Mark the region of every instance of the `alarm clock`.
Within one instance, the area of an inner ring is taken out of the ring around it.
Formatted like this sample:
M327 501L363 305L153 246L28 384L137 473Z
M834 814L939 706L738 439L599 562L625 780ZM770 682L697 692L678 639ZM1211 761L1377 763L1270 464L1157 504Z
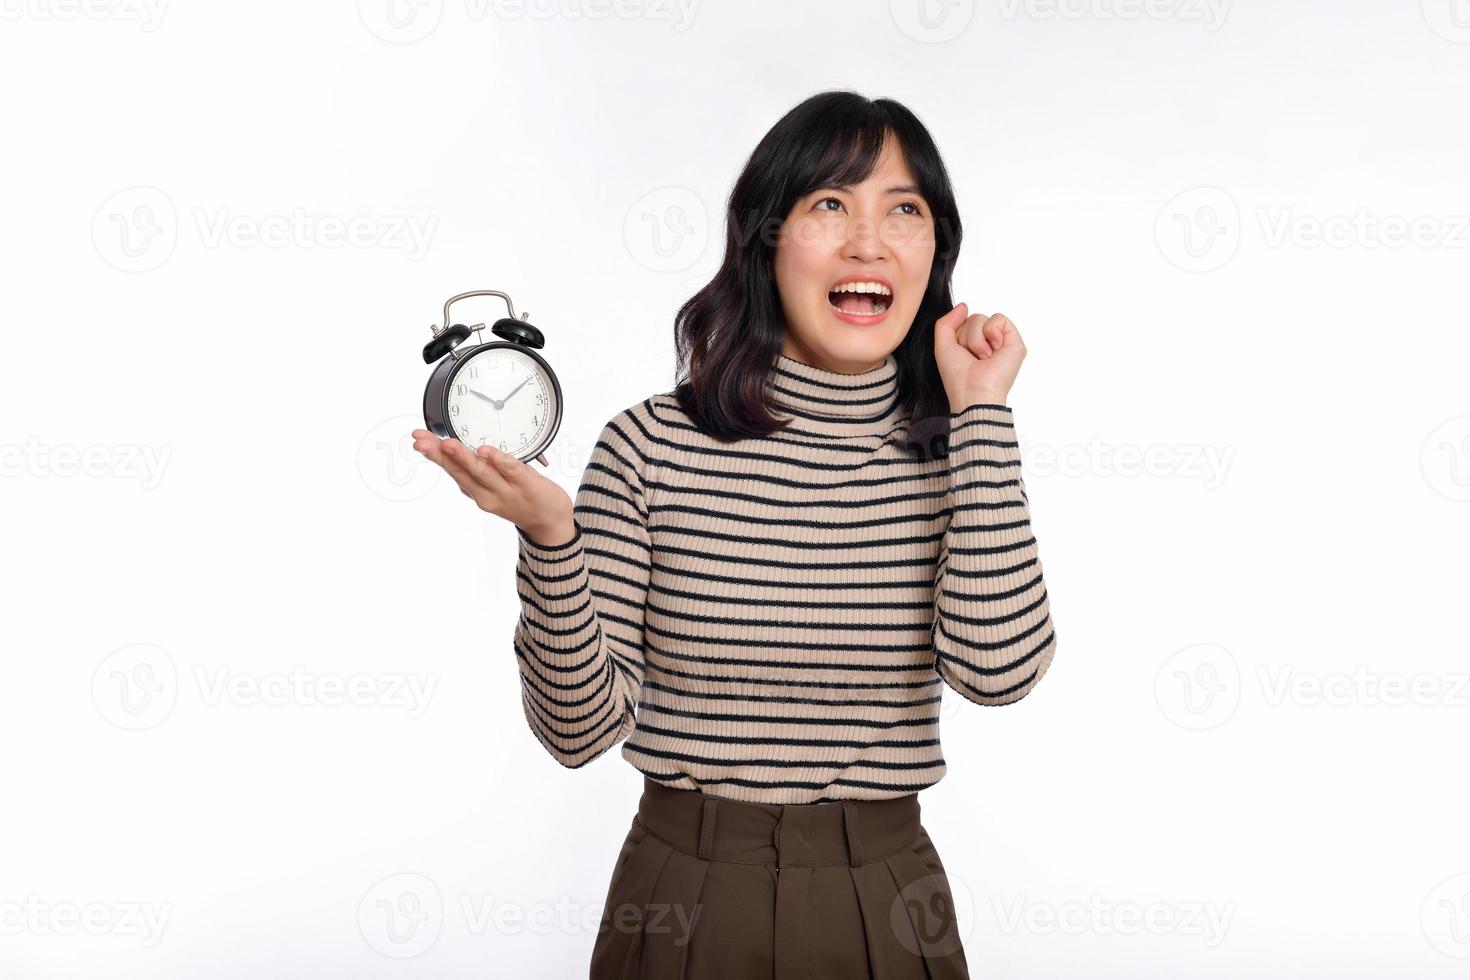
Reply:
M523 461L534 460L548 467L543 453L555 437L563 415L562 393L555 372L535 350L545 347L543 333L528 322L530 314L517 315L508 294L495 290L477 290L454 295L445 302L441 324L430 326L433 338L423 349L424 363L435 364L424 393L424 416L427 429L442 438L453 437L473 448L488 444ZM450 307L456 302L474 296L495 296L504 300L510 315L493 323L490 331L504 340L467 345L463 342L484 329L485 323L468 326L450 321Z

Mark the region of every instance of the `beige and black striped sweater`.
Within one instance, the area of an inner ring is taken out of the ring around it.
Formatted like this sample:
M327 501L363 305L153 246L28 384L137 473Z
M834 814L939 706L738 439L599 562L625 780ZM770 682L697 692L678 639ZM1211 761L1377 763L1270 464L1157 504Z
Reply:
M769 392L792 426L769 437L722 443L696 429L671 392L652 396L612 417L601 433L576 494L572 540L548 546L518 532L517 586L522 606L514 637L526 719L541 744L563 765L578 768L623 740L622 757L660 783L733 799L779 804L893 797L934 785L946 772L937 725L944 683L977 705L1017 702L1034 688L1051 664L1056 643L1024 486L1011 409L978 403L949 416L949 458L919 462L897 445L908 415L896 406L897 367L892 354L873 372L841 375L778 354Z

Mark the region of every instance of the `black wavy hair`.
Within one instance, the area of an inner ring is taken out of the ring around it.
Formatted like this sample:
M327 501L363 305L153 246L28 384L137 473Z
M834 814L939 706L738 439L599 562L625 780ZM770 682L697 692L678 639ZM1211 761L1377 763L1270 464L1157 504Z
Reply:
M888 98L870 99L850 90L819 92L792 108L765 134L744 165L727 201L725 258L712 280L681 305L675 317L675 342L680 378L673 392L685 412L701 430L723 441L764 436L784 428L791 420L775 418L765 398L767 380L784 334L784 318L776 283L770 271L780 230L796 201L822 186L860 183L874 171L886 139L894 136L929 208L935 235L935 253L928 284L908 334L895 351L899 404L908 409L911 422L903 443L922 456L944 456L948 425L949 405L933 353L934 322L952 308L951 279L961 241L961 224L947 172L930 133L907 107Z

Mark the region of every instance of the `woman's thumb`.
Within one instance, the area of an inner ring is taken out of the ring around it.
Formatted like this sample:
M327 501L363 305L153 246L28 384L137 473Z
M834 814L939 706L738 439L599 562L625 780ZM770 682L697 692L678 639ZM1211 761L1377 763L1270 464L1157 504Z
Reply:
M953 308L936 322L934 334L935 338L936 352L957 342L956 333L960 325L964 323L968 316L967 305L961 301Z

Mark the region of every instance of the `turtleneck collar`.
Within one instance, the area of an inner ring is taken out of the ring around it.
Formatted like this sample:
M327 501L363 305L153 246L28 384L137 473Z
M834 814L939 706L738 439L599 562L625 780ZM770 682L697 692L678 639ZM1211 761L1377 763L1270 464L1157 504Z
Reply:
M810 365L778 352L775 357L767 389L771 401L778 412L791 415L794 420L787 430L856 436L884 434L891 430L896 419L898 384L896 359L890 352L879 367L859 374L845 374Z

